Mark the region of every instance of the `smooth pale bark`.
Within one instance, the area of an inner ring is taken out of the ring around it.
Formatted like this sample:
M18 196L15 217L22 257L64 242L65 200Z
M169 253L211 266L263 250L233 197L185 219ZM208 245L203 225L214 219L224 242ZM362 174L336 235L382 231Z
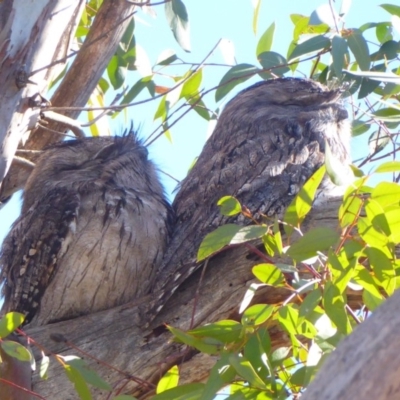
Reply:
M67 54L85 2L81 0L70 1L66 0L51 1L47 0L37 0L30 2L28 8L25 0L4 0L0 6L0 85L2 89L0 95L0 156L0 183L9 169L17 148L24 135L34 128L39 117L39 109L30 107L30 99L43 92L47 88L49 81L63 68L63 63L48 68L44 68ZM25 78L29 81L24 84Z
M136 6L125 0L105 0L98 11L96 18L85 41L65 76L51 99L52 107L84 107L98 82L112 56L115 52L133 14ZM0 143L10 135L10 144L4 145L8 152L3 158L4 170L2 175L2 161L0 153L0 182L14 156L16 148L22 135L34 125L38 117L38 110L27 107L26 99L39 91L36 85L29 85L21 91L15 85L15 79L11 79L15 67L12 63L17 59L16 65L22 63L17 55L12 59L6 58L7 64L0 67L0 83L7 82L7 92L0 93L0 120L7 122L0 127ZM21 163L13 162L9 172L3 182L0 191L0 202L9 197L16 191L23 188L31 169L21 167ZM24 146L25 149L41 149L47 145L60 140L60 136L40 128L31 133ZM36 70L50 64L53 60L62 58L71 53L68 46L64 46L56 55L47 60L39 57L42 53L52 54L46 40L43 46L31 52L39 58L40 62L33 65L28 71ZM63 22L70 30L66 29L60 33L59 42L64 44L66 37L70 38L70 33L75 34L71 28L77 19L78 15L69 16L61 12L54 15L62 15ZM45 70L29 78L34 81L40 80L42 87L47 87L50 78ZM55 131L64 132L65 125L58 123L50 123L47 127ZM79 114L80 110L64 111L60 113L75 119ZM64 7L63 12L71 7L71 1L63 1L68 4ZM51 30L51 33L45 32L47 36L54 37L58 33ZM82 0L73 2L81 7L86 3ZM35 31L31 35L32 43L39 33ZM24 154L30 160L34 161L37 156ZM56 3L48 0L41 0L44 5ZM19 8L30 10L31 6L24 6ZM0 61L3 52L0 46ZM3 35L0 31L0 40ZM29 41L26 46L31 46ZM23 111L18 110L23 106Z

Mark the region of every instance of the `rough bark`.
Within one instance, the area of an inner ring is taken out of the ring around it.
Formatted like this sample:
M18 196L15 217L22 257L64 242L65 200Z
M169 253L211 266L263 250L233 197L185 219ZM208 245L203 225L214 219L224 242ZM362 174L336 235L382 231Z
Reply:
M302 399L307 400L340 400L363 399L386 400L400 398L400 340L399 336L400 322L398 307L400 300L400 292L396 292L393 296L386 301L371 317L361 325L349 336L343 340L335 351L330 356L309 387Z
M143 330L140 320L141 305L148 304L149 296L132 303L114 309L67 321L27 330L28 334L38 343L44 346L47 351L63 355L75 354L84 357L91 367L109 382L119 388L125 382L123 374L80 353L65 342L57 343L50 339L50 335L59 334L82 350L125 373L154 384L168 368L175 364L181 365L181 382L195 382L206 378L210 367L215 359L206 355L199 355L194 352L185 352L185 347L169 341L171 336L163 325L164 321L183 329L188 329L191 325L193 307L201 273L197 271L172 297L149 329ZM211 260L208 265L201 285L194 315L194 326L222 319L239 319L238 307L248 287L255 280L250 268L261 260L242 246L225 251ZM46 398L69 399L77 398L74 389L66 377L61 366L53 358L48 381L41 381L36 374L34 380L34 390ZM314 226L337 226L337 210L341 199L332 199L315 208L306 224L307 228ZM285 299L291 294L287 289L277 288L266 288L258 293L254 301L262 303L276 303ZM152 392L153 387L131 381L122 392L145 396ZM288 344L287 336L276 326L272 326L270 332L275 347ZM360 303L360 293L350 293L348 297L351 306L357 308ZM105 399L109 393L95 392L95 399ZM35 355L39 361L40 355L34 347Z

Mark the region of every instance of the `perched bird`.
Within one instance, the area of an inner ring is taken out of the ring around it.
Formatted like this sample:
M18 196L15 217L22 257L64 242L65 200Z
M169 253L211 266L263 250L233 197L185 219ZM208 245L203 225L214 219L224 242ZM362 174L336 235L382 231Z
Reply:
M148 159L148 152L134 134L130 133L121 137L95 137L63 142L46 149L40 157L25 187L21 215L14 224L3 244L0 258L1 278L4 299L3 312L16 311L26 314L26 321L36 325L41 325L103 310L126 303L149 292L154 282L155 273L164 254L171 229L171 209L167 202L154 165Z
M234 196L253 213L254 218L281 216L301 187L324 162L325 143L329 144L331 151L343 165L350 164L349 145L351 132L347 112L340 98L342 93L341 89L331 90L315 81L291 78L281 78L257 83L241 92L226 105L220 116L214 132L207 142L195 165L183 182L173 204L176 217L172 238L155 280L154 295L155 301L144 314L147 321L151 321L160 311L177 288L202 265L196 262L196 256L200 243L206 235L221 225L227 223L250 224L250 220L241 215L229 218L221 215L217 203L220 198L227 195ZM323 191L331 190L333 186L326 179L321 186Z

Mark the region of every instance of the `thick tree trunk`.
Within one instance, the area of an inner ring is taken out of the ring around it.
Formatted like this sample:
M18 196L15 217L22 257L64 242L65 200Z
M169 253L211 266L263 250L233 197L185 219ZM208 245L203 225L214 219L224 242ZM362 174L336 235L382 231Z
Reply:
M341 343L328 359L307 390L302 400L344 400L361 399L390 400L400 398L400 382L399 378L400 370L400 319L398 308L400 301L400 292L398 291L390 298L366 321Z
M197 300L195 294L199 286L201 271L192 276L170 300L149 329L140 326L142 305L148 304L152 297L150 295L133 303L110 310L72 320L26 330L28 334L38 343L45 347L46 351L63 355L77 355L85 358L89 365L117 389L127 382L128 375L145 381L149 384L141 384L132 379L122 393L150 394L154 384L165 371L175 364L181 365L181 382L193 382L205 379L216 357L200 355L188 350L184 346L169 342L171 336L163 325L164 322L183 329L188 329L192 324L192 316L195 301L194 326L222 319L240 319L238 309L245 293L251 283L256 281L251 272L251 267L262 261L243 246L226 251L211 259L206 269ZM61 366L53 358L48 381L40 380L36 374L34 378L34 390L46 398L68 399L76 397L73 386L66 377ZM307 227L318 226L332 226L335 230L337 223L337 209L341 200L336 198L317 206L306 223ZM255 302L272 304L285 300L291 293L288 289L268 287L256 292ZM288 337L276 326L272 326L270 332L274 347L288 344ZM359 293L350 293L348 299L354 308L358 307L360 297ZM63 336L68 342L55 343L49 336L58 334ZM98 359L93 359L71 347L69 342ZM96 399L105 399L109 394L94 391ZM40 355L34 350L39 362Z

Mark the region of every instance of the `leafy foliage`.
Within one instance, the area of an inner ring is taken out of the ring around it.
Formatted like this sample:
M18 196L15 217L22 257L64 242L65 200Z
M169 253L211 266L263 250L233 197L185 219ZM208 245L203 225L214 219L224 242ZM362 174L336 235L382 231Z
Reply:
M165 134L172 142L174 124L191 109L206 121L214 122L219 113L207 105L205 95L215 90L215 102L224 101L233 89L255 76L265 79L283 76L307 76L324 84L341 86L353 109L353 136L369 136L369 155L354 168L355 180L349 183L327 147L327 162L304 186L287 210L282 221L243 227L232 224L222 226L205 237L198 252L199 262L232 245L258 240L269 256L285 257L283 262L272 264L269 259L253 268L254 277L260 281L249 289L253 292L267 285L287 289L290 293L284 301L274 304L250 304L251 296L242 301L240 321L224 320L186 331L168 326L175 340L218 358L206 382L179 385L179 368L173 365L158 383L154 399L213 399L221 389L228 388L228 399L286 399L300 394L313 378L328 354L333 351L341 339L348 334L397 289L400 283L400 263L395 252L400 240L400 162L395 160L398 152L398 126L400 122L400 93L399 42L394 39L394 33L399 31L400 6L390 4L381 4L391 21L370 22L358 27L345 27L346 10L337 12L326 4L320 6L310 15L293 14L289 16L293 26L292 39L285 52L273 50L277 24L273 23L261 35L254 52L255 59L226 65L215 88L203 89L203 74L213 66L207 64L207 58L200 62L188 63L181 61L174 50L165 49L152 66L144 47L137 43L133 17L96 90L90 100L90 105L106 105L110 95L120 90L110 115L113 119L141 96L147 96L144 101L157 101L158 106L153 116L160 124L157 134ZM348 184L338 215L337 231L319 227L303 234L302 224L312 206L317 189L326 171L335 183ZM62 366L81 399L91 399L90 385L110 392L114 389L77 357L64 358L52 355ZM190 51L189 17L190 9L183 0L170 0L164 6L166 20L178 44L186 51ZM8 313L0 321L1 350L22 361L31 361L31 353L21 345L5 338L22 324L24 317L17 313ZM86 4L75 36L79 45L86 38L102 1L90 0ZM218 204L223 215L230 216L241 213L248 218L247 208L232 197L223 197ZM289 346L273 348L270 327L279 327L290 339ZM362 292L363 305L358 310L352 310L347 299L348 288ZM373 174L365 176L359 168L389 155L392 160L377 166ZM382 173L393 175L392 181L369 186L370 178ZM39 376L46 378L50 357L43 352ZM261 3L255 0L252 28L256 33ZM130 400L132 396L116 395L115 400ZM99 134L99 126L92 124L92 134ZM53 83L64 78L65 69ZM142 9L152 12L147 2ZM371 94L377 101L368 100ZM88 118L95 118L91 110Z

